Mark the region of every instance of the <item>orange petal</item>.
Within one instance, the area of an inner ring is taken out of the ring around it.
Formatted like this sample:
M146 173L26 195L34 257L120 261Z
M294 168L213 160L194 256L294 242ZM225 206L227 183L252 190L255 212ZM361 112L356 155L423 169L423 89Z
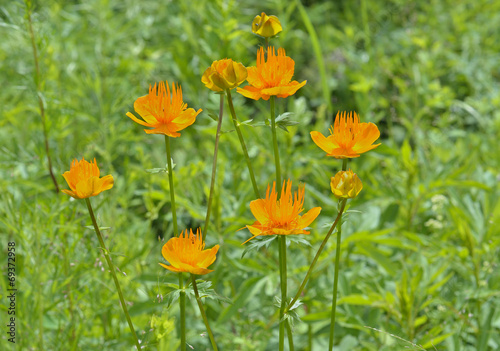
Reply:
M114 183L114 179L112 175L107 175L100 179L101 184L100 185L100 192L111 189L113 187Z
M317 218L321 211L321 207L315 207L310 210L300 218L298 225L299 228L303 228L307 227Z
M61 189L62 192L74 198L79 199L79 198L76 193L75 193L72 191L65 189Z
M151 127L153 127L153 125L152 125L141 120L140 120L134 116L131 112L127 112L127 114L125 114L135 122L144 126Z
M170 265L166 265L162 263L159 263L161 266L173 272L182 272L182 270L178 270L180 269L174 267Z
M246 97L249 98L256 100L258 100L263 97L261 93L260 89L256 88L252 86L246 86L243 88L237 88L237 92ZM268 100L269 98L268 96L267 99L265 97L264 100Z
M259 223L265 223L269 221L269 215L265 207L266 203L266 201L262 199L258 199L250 202L250 208L252 213Z
M315 131L311 131L310 134L312 139L316 145L329 154L330 154L335 147L339 146L335 144L337 143L332 142L333 140L329 138L327 138L319 132Z

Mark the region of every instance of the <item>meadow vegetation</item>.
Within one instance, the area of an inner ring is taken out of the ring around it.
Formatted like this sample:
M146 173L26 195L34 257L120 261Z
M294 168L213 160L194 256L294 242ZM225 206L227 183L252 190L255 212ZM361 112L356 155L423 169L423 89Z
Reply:
M8 242L16 242L17 312L17 350L132 350L134 343L84 203L56 191L49 173L40 108L43 103L53 172L61 190L68 188L62 176L74 158L97 159L102 175L113 174L114 188L90 199L115 266L143 350L176 350L179 346L179 306L174 302L178 277L160 266L162 245L174 234L167 174L164 137L147 134L126 116L137 97L147 94L149 85L165 80L181 83L185 102L196 110L203 109L196 122L171 141L179 229L204 227L220 96L205 87L200 78L213 61L228 58L254 67L257 50L265 41L251 32L252 19L263 11L278 16L284 29L272 43L296 61L294 79L308 83L289 98L276 100L277 115L289 114L278 133L282 178L305 183L305 210L320 206L323 211L311 225L311 234L288 237L288 296L293 297L327 231L337 215L337 200L330 190L330 178L341 169L342 161L326 157L311 139L310 131L327 132L338 111L357 111L362 121L377 124L382 145L352 162L364 189L350 204L343 226L335 340L336 350L427 350L484 351L500 349L500 49L498 37L500 2L435 0L426 2L394 0L318 1L267 1L262 9L251 2L224 0L154 1L110 0L64 1L35 1L30 14L40 73L36 72L27 6L21 0L0 3L0 189L0 269L5 277ZM220 144L211 220L206 239L207 247L220 246L212 273L200 277L198 286L219 350L277 350L280 285L278 254L273 237L259 237L242 246L251 235L244 227L254 221L248 204L256 198L226 104ZM296 350L327 350L336 242L332 236L322 253L291 320ZM233 101L262 196L276 177L267 102L249 100L234 91ZM196 350L212 349L191 288L187 286L186 341ZM7 324L7 279L1 278L1 325ZM1 349L13 348L2 331Z

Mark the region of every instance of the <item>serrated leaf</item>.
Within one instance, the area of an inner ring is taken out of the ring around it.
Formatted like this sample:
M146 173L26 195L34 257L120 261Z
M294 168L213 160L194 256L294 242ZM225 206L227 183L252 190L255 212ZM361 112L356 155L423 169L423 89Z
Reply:
M257 238L253 239L243 252L241 258L243 258L246 254L247 253L251 251L257 250L264 246L268 247L272 241L276 239L279 236L275 235L272 235L274 236L263 238Z
M146 172L149 173L153 174L165 172L166 173L168 173L168 170L164 168L155 168L151 169L146 169Z

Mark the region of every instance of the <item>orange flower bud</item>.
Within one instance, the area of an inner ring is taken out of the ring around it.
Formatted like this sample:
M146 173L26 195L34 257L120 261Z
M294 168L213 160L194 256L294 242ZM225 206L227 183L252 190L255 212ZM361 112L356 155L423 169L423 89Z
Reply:
M235 62L231 59L224 59L222 60L214 61L210 67L205 70L201 80L205 85L208 88L214 91L219 92L223 91L227 89L232 89L238 86L246 80L247 76L247 70L243 64Z
M101 192L112 188L114 183L113 175L109 175L99 178L100 172L95 159L90 163L82 158L81 161L74 159L71 165L70 171L65 172L63 175L71 190L64 189L61 191L77 199L82 199L98 195Z
M333 193L336 197L340 199L344 199L355 198L359 194L363 187L362 183L357 175L350 170L346 171L342 171L338 172L335 176L331 178L331 189Z
M263 11L260 16L258 15L255 17L252 23L252 29L253 33L266 38L272 37L276 35L282 31L282 27L280 22L277 17L272 15L268 17Z

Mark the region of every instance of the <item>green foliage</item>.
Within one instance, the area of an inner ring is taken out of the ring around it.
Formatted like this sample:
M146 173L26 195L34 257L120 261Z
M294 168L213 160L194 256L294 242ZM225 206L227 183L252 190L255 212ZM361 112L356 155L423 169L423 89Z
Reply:
M308 136L312 129L326 133L338 110L356 110L364 121L378 124L382 145L348 164L363 182L363 192L353 201L343 228L335 349L362 351L422 350L487 351L500 348L500 235L500 190L499 183L500 87L498 25L500 18L500 2L490 1L310 1L296 2L274 0L259 8L251 2L212 0L159 2L123 0L57 1L35 1L32 16L40 67L40 96L44 103L54 171L62 188L67 188L61 175L75 158L97 158L102 175L113 174L115 186L91 200L112 258L139 337L146 350L175 350L178 346L178 305L172 303L178 291L177 276L160 267L162 243L173 235L168 179L162 166L167 162L162 137L147 134L126 116L137 97L146 94L149 84L162 80L180 82L188 106L205 110L172 144L179 229L201 227L205 217L220 96L203 87L200 76L213 60L229 57L248 66L254 65L257 46L265 44L249 30L253 17L263 11L279 16L284 29L271 44L283 47L295 61L295 79L308 82L292 97L277 100L278 125L283 128L278 133L283 177L306 184L305 210L321 205L321 214L312 225L310 236L288 237L288 297L294 295L337 212L337 202L330 192L330 179L341 167L341 161L326 157ZM84 203L54 192L48 172L34 73L34 62L23 2L9 1L0 4L0 102L0 234L2 271L6 265L6 243L16 241L17 313L17 347L21 350L132 350L133 342L95 234ZM214 204L206 246L221 245L213 270L198 286L220 350L277 350L279 314L273 300L279 291L278 250L273 237L257 238L242 246L251 233L240 229L254 221L248 205L255 198L236 133L221 134ZM286 317L293 321L295 350L327 350L336 240L330 240L318 261L302 297ZM248 100L234 93L234 104L262 194L275 177L269 127L269 102ZM211 349L191 288L187 285L187 341L196 350ZM225 106L223 132L234 128ZM5 333L1 336L3 349L10 347ZM7 291L7 279L0 279L1 292ZM1 298L0 309L6 312L8 300Z

